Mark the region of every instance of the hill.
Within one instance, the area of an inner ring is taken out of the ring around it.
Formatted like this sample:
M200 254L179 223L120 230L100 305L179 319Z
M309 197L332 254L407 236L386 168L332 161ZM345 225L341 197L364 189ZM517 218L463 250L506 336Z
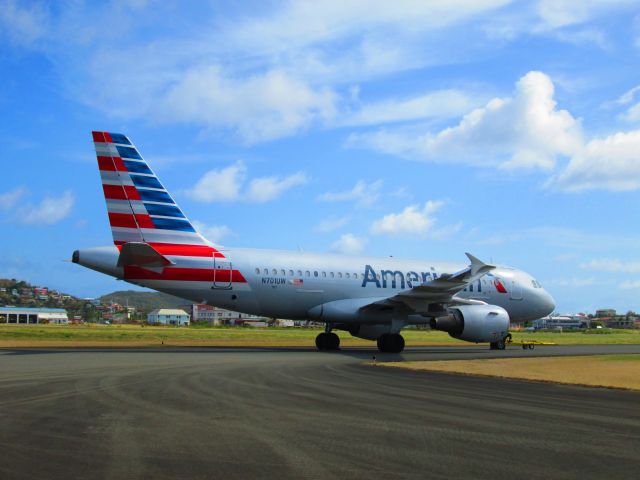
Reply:
M118 291L103 295L99 299L102 304L117 303L124 306L134 307L139 310L149 311L158 308L175 308L181 305L192 303L191 301L163 293L157 292L145 292L129 290Z

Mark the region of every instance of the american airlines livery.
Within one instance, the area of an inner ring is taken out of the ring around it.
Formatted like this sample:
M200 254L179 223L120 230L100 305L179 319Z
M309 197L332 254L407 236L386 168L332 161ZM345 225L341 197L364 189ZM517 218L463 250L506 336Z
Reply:
M470 265L459 269L425 261L404 261L394 258L373 258L299 252L224 247L212 244L197 232L126 135L93 131L93 138L115 245L76 250L72 257L73 262L128 282L194 301L245 313L277 318L320 321L326 325L325 331L317 336L316 345L319 350L339 350L339 338L332 330L344 330L357 337L376 341L379 351L397 353L404 349L405 343L400 331L404 326L429 324L433 329L448 332L452 337L471 342L489 342L492 349L504 349L510 320L521 322L542 317L552 312L555 306L553 299L532 276L514 268L486 264L467 252Z

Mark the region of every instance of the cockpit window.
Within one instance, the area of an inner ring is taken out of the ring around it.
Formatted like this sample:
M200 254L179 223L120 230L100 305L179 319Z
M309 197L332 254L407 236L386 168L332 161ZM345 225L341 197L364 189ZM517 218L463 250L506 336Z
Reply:
M534 288L542 288L542 286L537 280L533 279L531 281Z

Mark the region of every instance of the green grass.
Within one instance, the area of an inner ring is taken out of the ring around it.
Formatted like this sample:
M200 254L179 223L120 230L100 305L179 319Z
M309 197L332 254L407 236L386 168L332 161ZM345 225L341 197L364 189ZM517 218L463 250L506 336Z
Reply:
M607 329L605 330L594 330L583 332L565 332L561 333L555 332L512 332L513 340L536 340L544 342L551 342L565 345L578 344L640 344L640 330ZM591 332L599 332L595 335Z
M320 329L294 328L254 328L224 327L202 328L119 325L104 326L98 325L0 325L0 347L40 345L90 345L95 344L116 346L121 345L213 345L236 346L312 346ZM514 341L523 340L535 340L560 344L640 344L640 330L615 330L605 335L591 335L580 332L553 333L549 332L513 332ZM408 345L469 345L469 343L454 339L445 333L434 331L409 329L402 332ZM344 346L356 345L371 346L373 342L355 338L346 332L338 332Z

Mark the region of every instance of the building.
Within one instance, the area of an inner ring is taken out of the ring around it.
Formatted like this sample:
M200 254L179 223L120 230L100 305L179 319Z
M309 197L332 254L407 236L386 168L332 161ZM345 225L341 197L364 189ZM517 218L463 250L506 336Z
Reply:
M49 308L35 308L13 307L0 307L0 324L68 324L68 317L65 309Z
M150 312L147 316L147 320L150 324L173 325L177 325L188 326L190 323L190 315L183 310L177 309L157 309Z
M245 322L257 322L264 321L264 317L246 314L211 306L207 304L192 304L181 307L191 313L191 318L193 322L207 322L212 326L242 324Z
M603 318L598 319L608 328L632 329L636 327L635 326L636 317L618 316L617 317Z
M584 317L580 316L558 315L554 316L549 316L533 321L533 328L537 330L540 329L574 329L587 328L588 324L586 319Z
M616 315L616 310L614 309L599 309L597 310L596 311L595 316L599 318L604 317L615 317Z

